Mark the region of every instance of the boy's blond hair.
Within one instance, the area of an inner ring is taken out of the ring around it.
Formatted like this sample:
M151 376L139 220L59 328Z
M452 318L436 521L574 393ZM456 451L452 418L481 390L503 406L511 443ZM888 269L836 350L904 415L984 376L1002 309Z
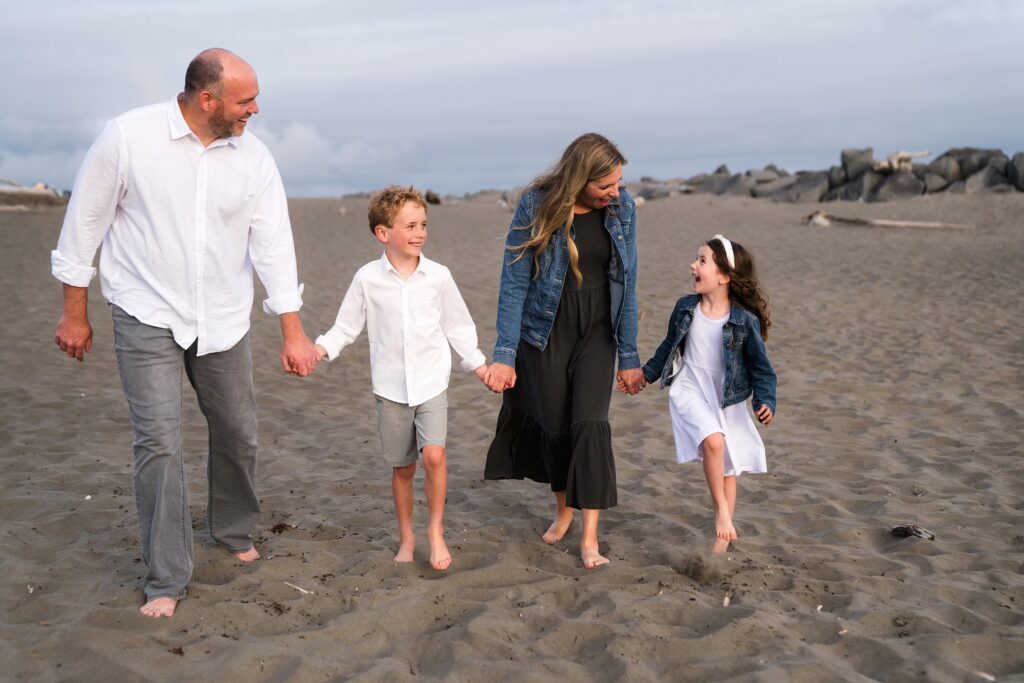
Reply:
M396 215L407 202L411 202L427 210L427 204L422 194L412 186L389 185L371 196L368 208L368 220L371 233L375 235L376 227L380 225L391 227Z

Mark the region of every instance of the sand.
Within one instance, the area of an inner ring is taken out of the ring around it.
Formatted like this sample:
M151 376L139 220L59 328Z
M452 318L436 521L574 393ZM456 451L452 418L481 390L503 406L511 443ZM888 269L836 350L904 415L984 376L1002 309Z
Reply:
M639 213L641 352L646 359L661 339L673 302L689 288L686 266L702 240L720 231L756 255L775 314L767 348L780 377L777 421L764 431L770 474L741 477L736 524L741 537L722 558L706 558L713 530L709 500L700 466L675 464L665 393L652 386L636 397L613 396L611 417L618 467L620 505L602 516L601 539L611 565L587 572L578 558L579 524L554 548L540 542L553 506L547 487L527 481L483 482L483 462L501 399L456 368L450 390L448 542L456 559L448 572L432 571L423 537L412 565L393 564L396 545L388 472L378 453L365 338L306 380L283 374L278 366L279 324L254 308L253 331L260 424L261 561L243 566L205 537L205 428L192 394L186 393L186 457L197 543L195 576L173 620L140 617L142 569L131 481L131 434L111 345L111 320L96 283L89 294L96 346L83 365L62 356L51 341L60 309L60 287L48 272L62 217L60 207L0 212L0 281L9 298L2 314L0 557L0 679L20 681L288 680L614 681L618 680L927 681L1007 680L1024 672L1024 478L1021 419L1024 394L1024 194L935 196L880 205L832 204L824 208L840 215L977 223L977 232L805 226L800 219L819 206L687 195L648 202ZM380 254L364 223L365 199L292 201L301 280L307 285L303 318L311 335L328 327L355 268ZM486 193L473 201L431 208L427 255L450 266L477 323L483 349L491 348L501 245L511 214ZM892 538L889 527L909 520L935 531L935 541ZM417 479L416 526L425 528L422 472Z

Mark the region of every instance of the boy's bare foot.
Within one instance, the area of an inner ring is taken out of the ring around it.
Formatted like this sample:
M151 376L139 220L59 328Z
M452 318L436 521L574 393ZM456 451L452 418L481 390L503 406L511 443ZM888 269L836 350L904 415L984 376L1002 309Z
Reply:
M716 538L713 544L711 552L712 554L716 555L725 553L728 548L730 544L730 541Z
M139 608L140 613L153 618L170 617L174 614L176 608L177 600L172 597L164 596L151 599Z
M412 562L414 557L415 539L410 539L412 540L400 542L400 547L394 559L394 562L399 563L405 563Z
M564 512L560 513L552 523L549 528L542 536L545 543L550 544L554 544L562 540L571 525L573 517L573 509L567 508Z
M444 540L443 532L433 533L428 533L428 539L430 544L431 556L430 561L432 567L436 570L446 570L451 564L452 558Z
M254 546L247 550L239 552L232 553L237 559L243 562L250 562L258 560L261 556Z
M599 553L597 546L581 546L581 555L585 568L590 569L610 563L610 560Z
M730 541L737 540L738 536L733 525L730 515L726 510L716 510L715 517L715 523L716 537L721 540L726 541Z

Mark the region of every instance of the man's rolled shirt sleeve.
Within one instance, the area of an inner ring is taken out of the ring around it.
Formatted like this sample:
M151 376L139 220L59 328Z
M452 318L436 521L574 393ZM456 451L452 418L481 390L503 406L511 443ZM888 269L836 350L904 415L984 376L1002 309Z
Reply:
M117 122L110 122L104 129L88 151L76 178L56 249L51 252L51 273L55 278L68 285L86 288L98 272L92 265L96 252L111 226L124 188L121 147L123 141Z
M262 173L264 181L258 193L250 229L249 246L251 262L268 294L262 306L265 313L275 315L299 311L302 305L303 285L297 283L297 270L294 244L284 188L277 167L268 152L263 161Z

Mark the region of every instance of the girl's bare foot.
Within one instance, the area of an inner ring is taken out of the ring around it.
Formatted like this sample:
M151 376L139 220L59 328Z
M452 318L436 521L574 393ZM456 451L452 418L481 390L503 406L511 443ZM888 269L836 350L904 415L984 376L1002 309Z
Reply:
M394 562L399 563L405 563L412 562L413 560L415 544L415 537L407 541L401 541L399 549L394 559Z
M442 532L428 533L428 539L430 544L431 554L430 562L432 567L436 570L446 570L451 564L452 558L448 549L445 543L442 530Z
M716 510L715 517L715 523L716 537L721 540L726 541L732 541L737 540L738 536L733 525L731 517L727 510Z
M153 618L170 617L174 614L177 602L175 598L164 596L151 599L139 608L140 613Z
M261 557L253 545L249 550L232 553L237 559L243 562L249 562L257 560Z
M554 544L562 540L570 527L573 519L573 512L571 508L568 508L564 511L559 513L548 529L542 536L545 543L550 544Z
M598 547L596 546L581 546L581 555L585 568L590 569L611 563L609 559L601 555L598 551Z

